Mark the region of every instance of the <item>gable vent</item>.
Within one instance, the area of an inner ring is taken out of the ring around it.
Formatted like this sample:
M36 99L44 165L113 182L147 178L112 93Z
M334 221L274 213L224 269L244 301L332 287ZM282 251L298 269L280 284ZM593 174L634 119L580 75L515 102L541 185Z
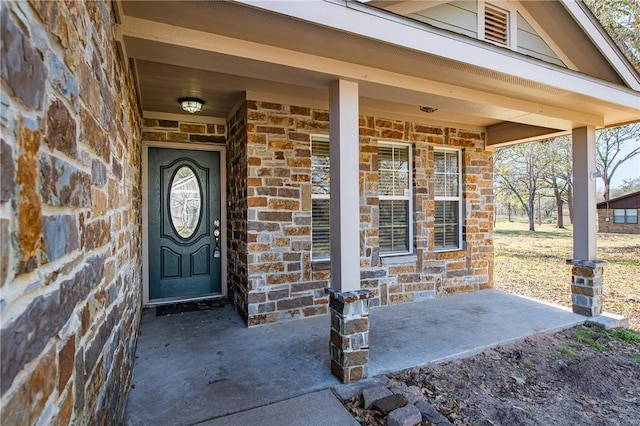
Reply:
M485 40L503 45L508 46L509 42L508 38L509 18L509 13L501 8L485 3L484 26L484 34Z

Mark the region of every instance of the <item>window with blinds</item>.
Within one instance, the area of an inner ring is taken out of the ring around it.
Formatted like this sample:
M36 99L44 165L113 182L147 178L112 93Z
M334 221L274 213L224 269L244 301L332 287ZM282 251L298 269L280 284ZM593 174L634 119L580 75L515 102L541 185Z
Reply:
M330 258L330 216L329 212L330 194L330 182L329 143L329 139L325 137L312 137L311 145L312 157L311 175L312 183L312 260L321 260Z
M484 3L484 39L492 42L506 46L509 46L509 11L500 8L489 3Z
M400 254L406 254L411 252L412 230L412 222L411 218L412 210L412 162L410 144L390 143L379 143L378 150L379 192L379 246L381 255Z
M461 172L460 151L446 150L434 150L434 176L435 184L434 188L435 214L434 234L435 242L435 250L439 251L459 249L461 245L461 208L462 204L461 193Z

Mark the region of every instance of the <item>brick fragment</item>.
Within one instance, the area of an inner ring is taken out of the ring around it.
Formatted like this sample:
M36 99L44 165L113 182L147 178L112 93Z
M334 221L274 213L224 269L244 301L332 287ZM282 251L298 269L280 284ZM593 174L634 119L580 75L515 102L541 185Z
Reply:
M453 424L444 416L437 411L432 405L425 401L419 401L414 405L420 412L423 418L437 426L449 426Z
M397 409L389 413L387 417L387 426L415 426L421 423L422 416L419 410L413 405L407 405Z
M385 416L394 410L404 406L408 403L407 399L403 395L399 394L393 394L393 395L380 399L374 402L372 406L372 409L379 411Z
M373 387L364 389L362 392L363 402L363 407L368 410L375 402L381 399L392 395L392 392L385 386L375 386Z

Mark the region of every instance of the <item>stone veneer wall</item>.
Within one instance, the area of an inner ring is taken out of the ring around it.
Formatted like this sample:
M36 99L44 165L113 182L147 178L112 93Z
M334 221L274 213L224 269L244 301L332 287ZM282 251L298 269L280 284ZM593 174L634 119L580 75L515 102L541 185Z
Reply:
M373 290L376 295L371 302L372 306L393 304L435 297L458 292L476 290L493 287L493 166L491 153L484 150L484 134L460 129L429 126L404 121L381 119L373 117L360 117L360 163L361 287ZM380 257L378 249L378 199L377 144L380 140L411 143L413 147L414 256ZM460 251L434 252L434 150L439 147L463 149L463 195L464 203L463 236L464 246Z
M247 323L248 322L249 284L247 269L247 231L248 227L247 220L247 133L246 129L247 115L247 107L244 103L232 116L227 123L228 135L226 159L227 163L227 264L228 296L233 302L236 309Z
M3 424L121 424L130 383L141 308L140 144L139 121L132 80L114 43L112 4L106 1L76 2L33 1L1 3L2 76L0 117L2 158L0 202L1 260L1 415Z
M147 119L143 119L142 138L145 141L180 142L189 143L209 143L226 144L226 130L225 125L221 124L199 123L195 117L194 120L189 120L179 121L175 120Z
M453 293L492 287L493 252L492 229L493 217L492 156L484 148L484 134L456 129L428 126L402 121L361 116L360 121L360 210L362 287L374 291L371 305L388 305ZM234 229L230 230L231 256L240 268L237 273L230 272L235 303L250 326L328 313L328 299L324 291L330 280L329 263L311 263L311 135L329 133L329 115L327 111L272 103L248 101L229 124L231 141L229 145L228 163L230 180L234 179L229 216ZM414 155L414 256L380 258L378 244L378 194L377 141L412 142ZM433 221L435 206L433 200L433 150L437 145L463 149L465 213L464 231L465 249L437 254L433 249ZM242 228L243 214L246 214L246 230ZM241 123L246 115L246 135Z

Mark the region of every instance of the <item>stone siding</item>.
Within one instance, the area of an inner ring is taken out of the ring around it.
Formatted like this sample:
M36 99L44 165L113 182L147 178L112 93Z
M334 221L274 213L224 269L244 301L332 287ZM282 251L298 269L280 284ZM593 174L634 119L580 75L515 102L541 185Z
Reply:
M1 268L1 417L4 424L121 424L130 383L141 309L141 240L140 143L139 120L133 82L114 43L112 4L106 1L76 2L33 1L1 3L2 68L1 105L2 190L0 200Z
M246 104L243 104L227 122L228 131L227 154L227 254L228 298L233 301L236 309L247 323L248 321L248 306L250 287L247 271L247 227L247 134L246 128L247 112Z
M373 291L372 306L394 304L462 291L478 290L492 286L493 250L492 232L493 212L492 162L490 153L484 150L484 134L480 133L367 116L360 116L360 174L361 286ZM239 130L230 133L228 166L230 179L235 179L236 204L233 210L238 217L245 208L247 229L230 231L230 246L237 245L236 258L246 255L247 282L243 282L240 273L230 285L238 290L233 295L249 326L328 313L328 299L323 289L329 286L330 270L328 262L311 262L311 136L329 134L329 115L327 111L272 103L248 101L241 114L246 114L246 142L243 129L232 122L228 125ZM412 144L414 160L414 255L398 257L380 257L378 238L378 145L380 141L398 141ZM438 253L434 252L433 149L438 146L462 149L465 211L463 250ZM240 169L246 149L246 170ZM231 167L236 167L242 176L237 177Z
M247 230L247 267L249 290L247 302L248 325L268 323L328 313L328 297L323 290L327 287L327 272L315 273L311 262L311 134L328 134L328 113L307 108L263 102L247 101L247 177L246 182Z
M484 150L484 134L460 129L431 126L403 121L364 116L360 118L360 168L361 286L372 290L375 295L371 302L373 306L394 304L424 299L464 291L484 289L492 287L493 255L493 167L491 153ZM413 158L414 256L380 257L378 242L378 170L377 145L379 141L412 143ZM455 251L438 252L434 251L434 149L441 147L462 149L462 166L464 210L463 229L463 248Z
M226 126L223 124L202 123L197 121L197 116L192 120L180 120L144 119L142 131L142 140L147 141L175 142L182 143L209 143L226 144Z

